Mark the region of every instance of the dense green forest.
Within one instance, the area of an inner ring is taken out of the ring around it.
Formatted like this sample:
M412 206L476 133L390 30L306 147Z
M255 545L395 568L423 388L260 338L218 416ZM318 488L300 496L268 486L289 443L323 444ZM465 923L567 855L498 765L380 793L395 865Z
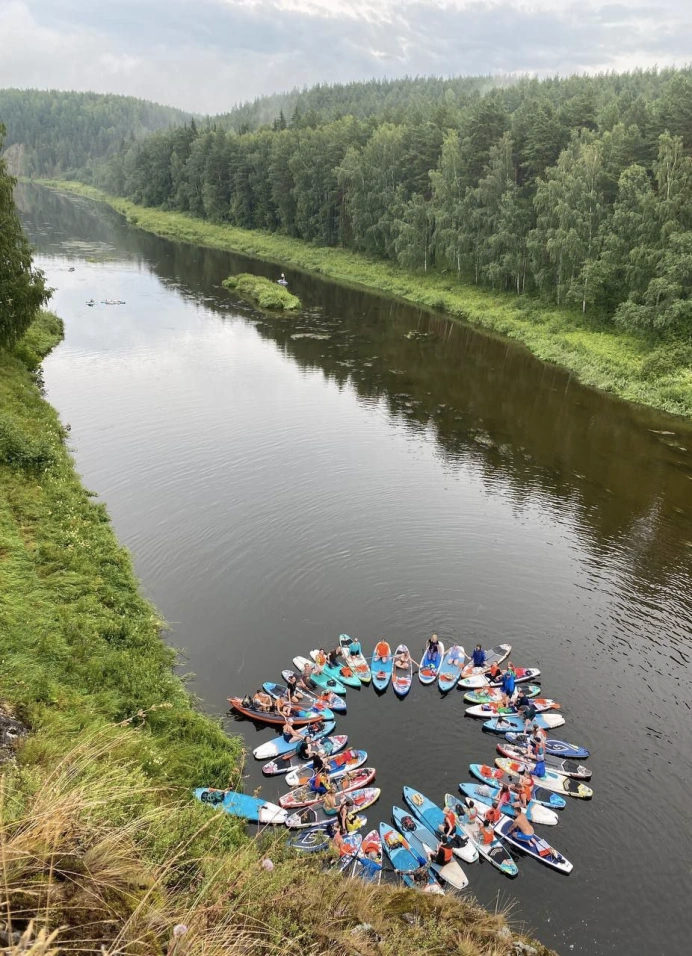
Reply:
M132 142L158 130L190 120L189 114L147 101L119 95L35 90L0 89L0 120L6 127L6 147L21 151L16 170L26 175L78 175L83 179L95 162L103 159L124 146L124 140Z
M652 334L674 331L688 337L692 328L692 72L686 70L523 81L487 92L450 86L441 96L441 82L419 81L419 97L413 80L387 117L346 115L326 121L299 101L288 121L284 115L253 132L236 133L216 124L184 125L127 146L96 173L96 185L146 206L158 206L245 228L276 231L322 246L340 245L414 269L436 269L496 290L541 294L559 304L573 305L607 323ZM362 94L368 113L384 84L375 83L320 90L328 114L335 102L355 103Z

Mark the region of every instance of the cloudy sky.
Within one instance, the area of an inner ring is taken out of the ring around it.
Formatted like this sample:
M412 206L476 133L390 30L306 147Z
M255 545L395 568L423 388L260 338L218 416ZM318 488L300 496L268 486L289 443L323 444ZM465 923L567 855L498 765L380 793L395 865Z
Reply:
M317 83L418 74L532 73L537 75L684 64L692 60L692 0L387 0L0 0L0 86L76 89L131 94L201 112L218 112L261 94Z

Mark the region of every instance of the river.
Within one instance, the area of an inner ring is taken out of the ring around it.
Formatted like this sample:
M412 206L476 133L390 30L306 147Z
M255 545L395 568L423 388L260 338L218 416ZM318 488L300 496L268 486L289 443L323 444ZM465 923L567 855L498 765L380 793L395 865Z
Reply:
M556 735L592 749L594 801L571 800L557 827L542 832L575 863L567 879L530 860L520 860L520 877L511 882L486 865L467 866L471 891L488 907L515 901L514 917L560 953L674 955L688 951L692 850L690 817L692 669L692 426L583 388L561 370L541 364L521 348L410 306L288 271L286 277L305 308L295 319L265 319L220 287L225 275L252 270L273 278L277 268L237 256L168 242L131 228L107 207L25 186L17 195L24 222L54 292L53 307L66 321L66 340L45 362L46 395L71 429L69 442L84 480L108 505L118 537L132 552L144 589L171 624L170 640L185 651L185 666L207 711L224 715L228 695L252 692L264 680L277 680L294 655L335 643L341 631L359 636L368 649L380 636L409 645L415 658L432 630L470 646L511 641L515 664L541 667L545 692L561 702L567 723ZM496 741L463 713L462 694L441 695L417 682L405 702L364 689L348 693L349 714L338 722L356 746L366 749L384 794L368 819L385 819L406 783L439 800L468 777L469 762L493 762ZM274 800L282 789L249 758L247 786ZM269 736L227 716L226 727L254 746Z

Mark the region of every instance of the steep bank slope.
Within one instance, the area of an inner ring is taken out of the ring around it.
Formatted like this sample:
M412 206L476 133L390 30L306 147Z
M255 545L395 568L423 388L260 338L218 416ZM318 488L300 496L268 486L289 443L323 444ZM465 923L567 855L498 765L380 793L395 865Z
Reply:
M576 310L556 309L533 299L494 294L460 284L450 275L409 273L395 267L340 248L318 247L284 236L213 224L185 215L141 206L78 183L42 180L42 186L104 202L125 216L131 224L166 238L242 253L321 275L338 282L355 285L398 298L428 309L438 310L522 343L542 361L554 363L572 371L583 383L627 400L651 406L673 414L692 418L692 373L687 354L677 353L675 346L663 345L653 348L643 338L626 333L600 330Z
M4 765L0 806L1 872L6 906L0 919L0 938L16 940L35 919L33 932L57 933L53 951L38 946L33 953L59 952L217 954L313 954L465 952L471 956L510 956L516 943L503 918L454 898L436 899L391 887L367 887L322 870L320 861L289 858L281 834L248 841L240 825L190 800L189 788L195 784L237 785L241 773L240 741L228 738L215 721L197 712L172 668L174 653L160 640L161 620L139 591L129 555L117 543L106 512L81 485L65 442L65 430L40 393L40 359L63 335L60 320L45 312L13 351L0 351L0 698L32 731L20 748L17 762ZM172 942L174 925L187 928L181 945ZM266 854L274 861L273 870L260 865ZM365 922L372 930L352 932Z

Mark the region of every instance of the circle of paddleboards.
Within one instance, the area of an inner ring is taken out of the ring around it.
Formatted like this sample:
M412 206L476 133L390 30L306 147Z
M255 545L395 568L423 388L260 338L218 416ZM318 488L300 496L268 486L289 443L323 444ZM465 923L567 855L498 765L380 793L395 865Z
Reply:
M498 787L503 783L514 783L518 779L517 775L507 774L508 779L504 781L505 771L501 769L479 764L470 764L469 769L472 775L483 783L489 783ZM534 785L532 792L532 800L536 803L552 809L564 809L567 801L557 793L540 785Z
M489 732L501 734L505 734L508 732L516 732L520 733L524 731L525 721L523 717L519 715L503 715L505 716L495 717L488 720L483 724L483 729ZM538 714L532 719L532 723L543 729L555 729L565 724L565 720L562 715L549 712L542 714Z
M346 713L347 709L346 701L334 691L322 689L318 696L305 689L302 685L298 685L298 692L309 701L313 707L317 704L327 707L336 713ZM301 675L296 673L296 671L291 669L286 669L282 670L282 677L285 681L290 677L297 677L302 680ZM274 687L278 689L282 686L277 684ZM279 696L283 696L285 689L283 693L279 692Z
M251 705L246 705L241 698L236 697L227 699L231 708L242 715L256 722L273 726L284 724L285 718L275 712L270 713L259 710ZM327 709L320 711L297 709L292 711L291 719L295 727L326 720L333 719L333 713Z
M288 774L307 765L304 757L299 756L294 750L291 755L287 755L271 760L262 767L262 772L269 776ZM349 741L347 735L336 735L326 738L321 738L314 743L319 743L319 753L325 758L338 753L344 749Z
M290 828L304 828L330 822L336 818L336 814L327 814L321 804L317 806L302 808L286 818L286 825ZM350 799L353 803L352 813L354 814L366 809L377 801L381 793L380 788L367 788L339 794L336 799L339 806L344 800Z
M393 659L390 646L386 641L379 641L373 653L371 670L372 674L372 683L374 688L379 691L385 690L391 678L393 669ZM378 648L382 653L378 655Z
M483 674L477 674L467 677L462 677L459 683L462 688L469 689L475 689L488 686L493 687L499 687L501 684L501 679L493 681L489 679ZM515 684L536 681L540 676L540 670L536 668L515 668Z
M328 662L322 667L322 673L328 677L339 681L342 685L354 688L361 688L361 681L347 662L341 664L333 665ZM320 652L320 649L313 649L310 653L310 657L315 663Z
M315 687L332 691L342 696L346 694L347 688L341 681L327 675L324 671L318 672L314 661L301 656L297 656L292 659L294 665L301 675L304 673L306 664L311 667L310 681Z
M513 706L506 707L501 702L491 701L489 702L479 703L466 708L465 713L467 716L477 718L487 718L491 716L510 716L517 715L523 718ZM536 698L532 702L538 713L559 709L560 705L551 699L545 698Z
M593 772L588 768L573 761L559 758L549 755L545 755L545 767L575 779L590 780ZM527 748L517 746L507 743L499 742L496 749L502 756L522 762L533 772L535 765L535 760L530 756Z
M357 769L363 765L367 759L367 751L350 749L325 760L325 768L331 780L337 780L347 773ZM304 762L300 766L290 769L286 777L286 784L290 787L297 787L308 783L315 772L312 762Z
M202 803L221 809L226 813L232 816L243 818L249 821L264 824L285 824L287 815L286 811L278 806L250 795L240 793L233 791L226 791L209 788L196 788L193 793Z
M404 799L407 805L416 818L437 838L441 834L445 821L444 812L441 808L420 792L410 787L403 787L403 793ZM458 826L452 839L452 847L455 855L469 863L475 862L478 858L478 852L475 846Z
M362 684L368 684L371 680L371 669L361 651L353 653L352 646L356 643L348 634L341 634L339 637L339 643L344 653L345 659Z
M445 693L453 689L460 678L466 656L464 648L457 644L453 644L448 650L444 657L438 676L438 685L441 692Z
M484 805L478 805L476 809L477 815L476 820L472 821L469 816L467 807L453 795L446 793L444 802L446 808L452 809L456 815L458 827L463 831L471 843L476 847L478 854L494 866L502 873L510 878L518 876L518 866L500 839L496 838L490 843L485 843L481 829L480 822L489 808Z
M541 862L560 872L567 874L571 873L573 867L572 863L552 847L544 840L536 835L526 838L516 830L511 833L512 819L503 819L496 824L495 831L505 840L510 843L517 849L532 856Z
M309 783L298 787L281 796L279 800L279 805L284 808L290 810L308 806L313 806L321 802L324 795L316 792ZM372 768L362 768L348 772L338 779L331 782L335 793L345 793L368 786L376 776L376 770Z
M403 699L409 692L411 687L413 674L413 664L411 660L403 667L398 666L396 661L397 655L405 653L410 656L408 648L405 644L400 644L396 649L394 656L394 661L392 681L392 687L394 692L398 697Z
M582 747L558 739L548 738L545 743L546 754L566 758L577 759L587 759L590 755L590 751ZM504 736L509 743L520 746L526 746L529 739L528 735L522 732L507 732Z
M589 799L593 798L593 790L585 784L575 779L563 775L546 767L544 775L540 776L532 774L532 778L536 787L540 787L558 794L566 794L574 798ZM504 757L498 757L495 761L497 767L508 774L520 774L528 768L525 763Z
M459 783L459 788L462 793L474 800L489 806L499 797L499 788L488 784L465 783ZM558 816L555 811L531 800L525 811L527 817L532 823L553 826L558 824ZM514 809L509 804L502 804L500 808L503 814L512 817L516 815Z
M415 853L423 860L429 860L429 866L439 879L447 883L455 889L464 889L468 884L468 878L456 860L452 859L448 864L439 864L432 861L429 856L436 852L439 841L424 824L417 819L409 812L395 806L392 810L392 817L397 830L404 836Z
M502 702L504 695L501 689L488 686L480 688L476 690L466 690L459 684L459 690L465 690L464 697L464 701L470 704L480 704L492 702ZM523 693L530 698L535 698L539 696L542 690L540 684L527 684L522 687Z
M422 684L427 685L434 683L437 679L441 663L444 659L445 652L444 645L441 641L438 641L438 648L436 657L431 656L431 650L427 644L425 646L419 670L419 679Z
M253 756L259 760L267 760L281 756L295 755L299 742L285 740L282 734L270 740L253 749ZM321 739L332 733L336 726L335 720L324 721L324 725L316 729L308 727L298 731L298 735L304 738Z

